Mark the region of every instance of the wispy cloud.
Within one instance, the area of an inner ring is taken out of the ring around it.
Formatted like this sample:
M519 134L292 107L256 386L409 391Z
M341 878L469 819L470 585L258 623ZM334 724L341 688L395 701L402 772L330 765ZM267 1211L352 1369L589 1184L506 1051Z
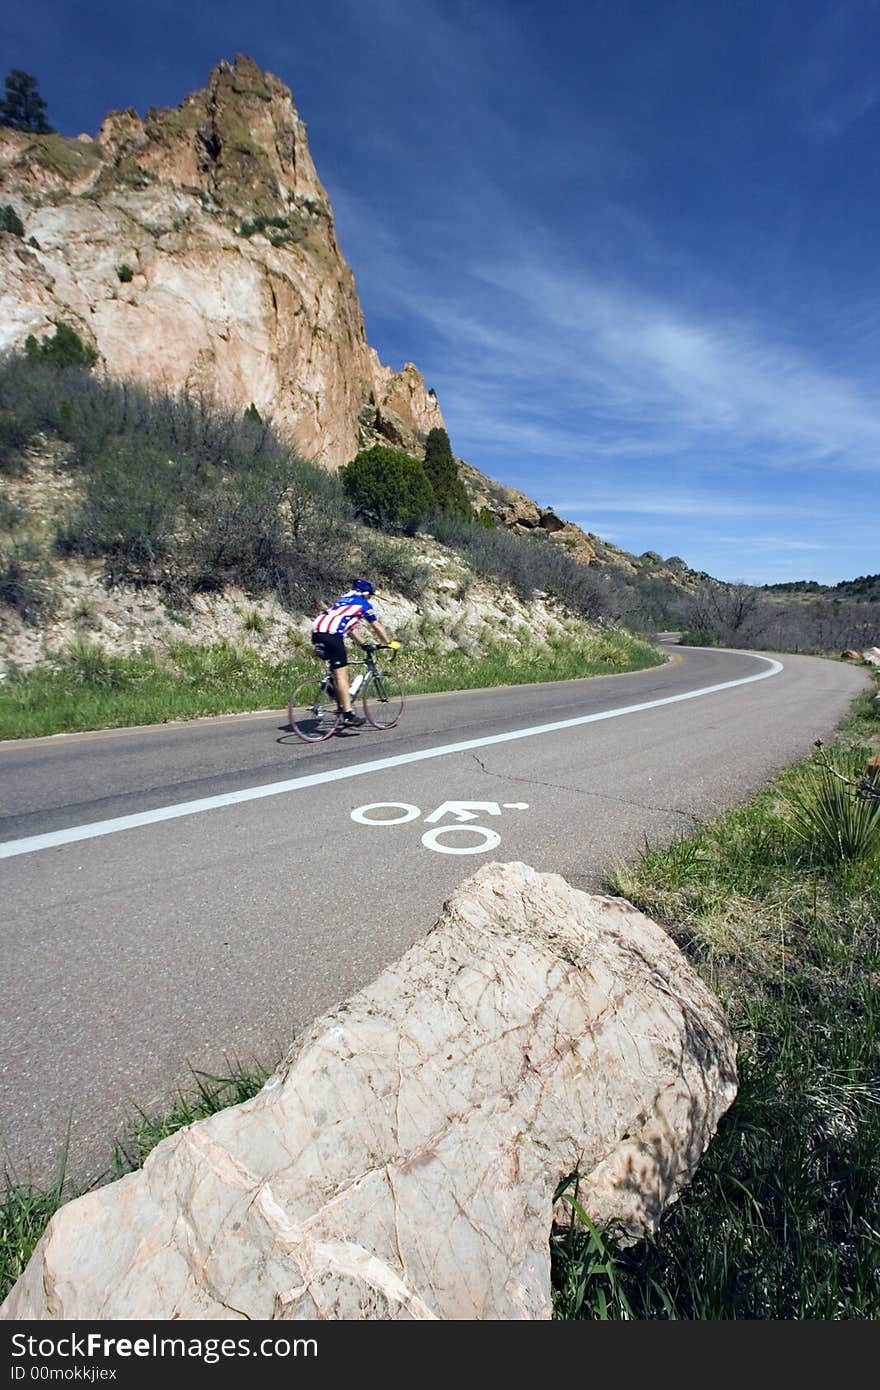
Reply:
M442 293L408 262L406 252L387 227L377 228L370 247L371 281L384 285L383 311L421 322L436 344L435 357L445 382L444 396L469 440L541 449L568 459L707 451L707 462L763 448L763 467L787 469L825 460L848 470L875 471L880 463L880 406L874 393L852 377L830 370L755 318L714 318L668 295L622 280L599 279L581 264L568 264L553 255L552 238L539 238L540 251L501 243L494 254L442 267Z
M780 74L778 86L783 102L792 110L799 128L808 136L822 142L838 139L856 123L870 114L880 102L880 81L864 72L864 55L876 47L878 9L875 0L839 0L827 7L808 11L800 21L801 46Z
M825 552L832 548L829 543L793 539L783 536L750 534L749 544L752 549L766 549L778 552ZM743 541L742 535L736 536L713 536L713 542L717 545L733 545L741 548ZM841 549L836 544L835 549Z

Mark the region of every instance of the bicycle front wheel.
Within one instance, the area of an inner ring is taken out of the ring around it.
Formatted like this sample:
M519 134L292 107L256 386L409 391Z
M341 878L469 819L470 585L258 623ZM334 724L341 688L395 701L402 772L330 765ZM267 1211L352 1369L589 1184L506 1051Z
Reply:
M364 695L363 706L365 716L371 725L378 729L389 729L397 724L404 706L404 697L402 684L396 676L388 673L376 673Z
M328 694L320 678L313 678L303 682L291 695L288 707L289 727L301 740L310 743L326 740L334 734L340 723L335 697Z

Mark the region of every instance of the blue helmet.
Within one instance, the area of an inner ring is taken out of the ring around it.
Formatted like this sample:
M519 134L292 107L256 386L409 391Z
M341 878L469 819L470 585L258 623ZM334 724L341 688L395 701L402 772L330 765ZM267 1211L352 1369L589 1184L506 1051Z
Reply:
M371 595L374 591L374 587L372 583L363 579L356 579L353 585L353 591L367 595Z

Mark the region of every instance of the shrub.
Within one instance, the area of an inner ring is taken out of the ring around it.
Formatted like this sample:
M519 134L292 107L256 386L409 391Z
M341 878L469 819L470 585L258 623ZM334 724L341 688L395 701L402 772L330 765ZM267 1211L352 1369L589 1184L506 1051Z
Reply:
M48 617L55 607L55 595L49 581L49 570L45 555L40 546L26 538L9 543L0 553L0 604L11 608L27 623L37 625Z
M0 493L0 536L10 534L18 528L25 519L25 510L17 502Z
M71 617L75 622L90 626L97 626L98 616L98 607L96 601L86 596L81 596L71 610Z
M267 228L277 228L283 232L289 230L289 218L282 216L257 215L254 219L241 222L237 234L242 237L248 239L255 234L264 234Z
M116 271L119 281L123 283L129 283L133 280L134 271L128 264L124 263L116 267Z
M21 455L21 451L30 438L30 432L14 412L0 407L0 473L10 477L22 476L27 470Z
M353 461L339 470L342 483L357 512L368 525L411 535L415 533L433 503L433 492L423 464L401 450L379 445L359 453Z
M251 632L257 635L263 635L267 630L271 621L256 608L251 608L244 613L242 620L242 625L245 631Z
M179 469L164 451L124 436L106 445L93 461L84 478L85 497L59 530L55 546L60 554L77 553L86 556L104 556L109 562L109 573L114 579L134 575L150 576L156 563L168 555L174 534L180 498Z
M33 335L29 335L26 341L25 349L28 362L63 368L71 367L89 369L98 361L98 352L92 347L84 343L74 329L62 322L55 320L56 332L52 337L46 337L39 344Z
M410 598L418 599L424 591L429 569L414 559L404 543L399 543L367 530L358 540L359 559L358 566L359 570L372 578L375 583L391 587Z
M0 205L0 231L5 231L17 236L23 238L25 229L23 223L13 207L7 203L6 205Z

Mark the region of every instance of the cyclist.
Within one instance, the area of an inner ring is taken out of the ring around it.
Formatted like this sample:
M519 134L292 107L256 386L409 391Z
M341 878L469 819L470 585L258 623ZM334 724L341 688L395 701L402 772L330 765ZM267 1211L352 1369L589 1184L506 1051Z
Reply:
M359 579L354 582L351 591L343 595L314 620L311 637L316 654L329 663L335 683L337 702L343 713L345 727L361 727L366 721L352 711L349 689L348 660L344 639L344 635L353 635L353 629L364 617L373 628L380 641L394 649L398 648L400 644L389 639L369 601L376 589L369 580Z

